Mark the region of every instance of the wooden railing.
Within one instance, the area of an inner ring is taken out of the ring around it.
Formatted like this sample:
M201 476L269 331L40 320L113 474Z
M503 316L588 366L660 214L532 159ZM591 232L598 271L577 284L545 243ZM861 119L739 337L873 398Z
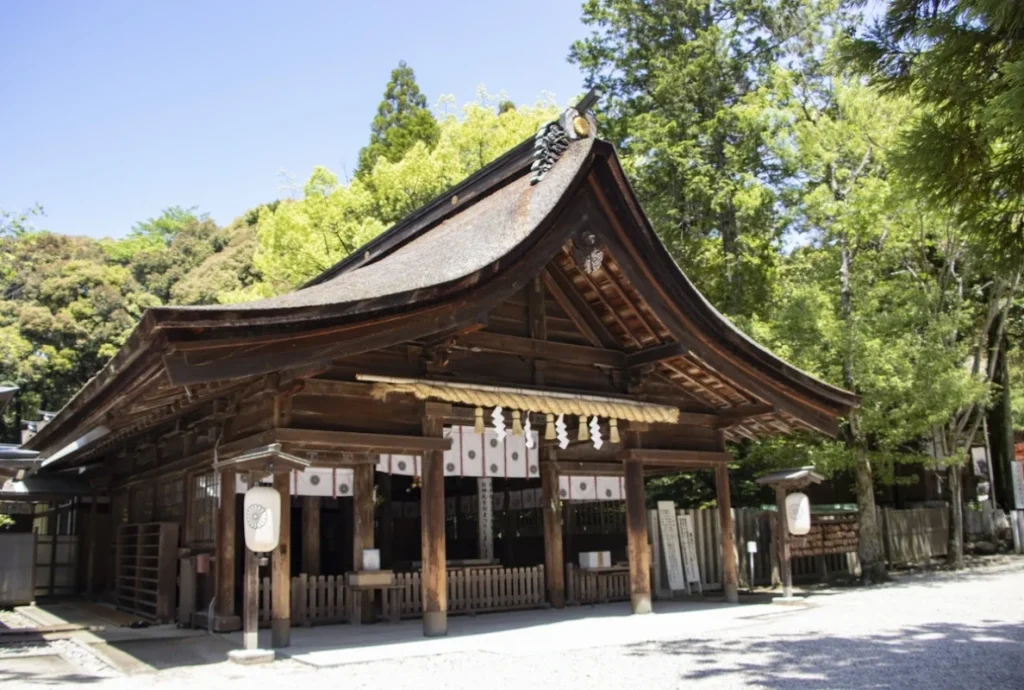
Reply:
M448 572L448 611L453 614L473 612L502 611L545 607L544 566L521 568L481 568L453 569ZM291 579L291 620L293 625L313 625L348 622L349 596L344 574L312 577L302 574ZM382 606L384 617L388 616L391 606L400 606L400 617L419 617L422 613L420 572L395 573L395 583L402 588L391 590ZM260 625L269 625L271 613L271 589L270 578L262 578L260 585Z
M620 571L594 571L582 569L570 563L566 563L565 572L566 602L570 604L588 604L628 600L630 599L630 577L628 569Z
M291 579L291 620L293 625L313 625L348 622L349 591L345 585L345 575L313 576L301 574ZM271 614L271 578L262 578L260 585L260 602L259 617L261 625L269 625Z

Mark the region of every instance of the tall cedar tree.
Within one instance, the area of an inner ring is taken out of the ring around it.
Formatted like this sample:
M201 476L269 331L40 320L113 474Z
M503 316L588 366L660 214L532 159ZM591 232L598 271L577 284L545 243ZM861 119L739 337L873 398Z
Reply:
M767 301L779 243L775 191L781 171L765 153L769 133L765 121L751 104L794 38L813 25L815 3L799 0L771 3L760 0L586 0L582 20L593 32L572 46L570 60L582 68L587 88L599 87L604 95L602 132L615 142L652 223L683 267L715 305L733 317L750 315Z
M418 142L423 142L431 149L437 144L440 133L439 125L427 107L427 100L418 87L413 69L402 60L397 68L393 70L382 100L372 123L370 141L360 152L356 178L367 176L380 158L397 163Z

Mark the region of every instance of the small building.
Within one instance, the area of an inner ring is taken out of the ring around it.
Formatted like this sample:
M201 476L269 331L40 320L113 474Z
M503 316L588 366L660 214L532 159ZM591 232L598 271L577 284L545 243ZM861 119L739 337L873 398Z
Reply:
M252 482L272 481L287 502L281 544L268 558L265 615L283 630L315 586L333 603L354 595L329 576L363 569L364 549L375 548L400 585L382 601L356 593L362 602L423 616L426 634L443 634L448 612L566 603L565 564L577 562L579 552L606 551L624 566L625 594L635 613L651 610L650 562L644 492L645 475L681 471L714 472L719 493L725 597L736 599L736 569L731 538L727 442L807 429L831 435L857 399L787 364L736 329L690 283L651 228L610 144L597 138L595 119L581 108L563 116L294 292L245 304L150 309L112 360L26 443L45 458L37 476L78 475L109 500L114 538L94 551L109 564L105 588L114 601L145 616L170 615L201 622L212 603L215 628L238 627L243 604L242 494ZM309 466L269 478L232 469L231 461L272 446ZM190 569L177 591L162 569L181 555ZM569 512L588 523L570 534L564 527ZM488 582L488 597L466 594Z

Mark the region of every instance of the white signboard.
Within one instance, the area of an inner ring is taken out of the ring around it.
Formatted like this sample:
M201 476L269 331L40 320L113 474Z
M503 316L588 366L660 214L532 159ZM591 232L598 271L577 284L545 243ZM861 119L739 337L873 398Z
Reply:
M657 504L659 523L665 563L670 589L676 591L688 589L684 577L679 535L674 502L670 501L659 501Z
M685 578L687 583L697 583L700 587L700 577L695 544L694 524L692 516L688 515L680 515L678 518L678 527L681 539L681 547L683 555L683 560L685 568Z

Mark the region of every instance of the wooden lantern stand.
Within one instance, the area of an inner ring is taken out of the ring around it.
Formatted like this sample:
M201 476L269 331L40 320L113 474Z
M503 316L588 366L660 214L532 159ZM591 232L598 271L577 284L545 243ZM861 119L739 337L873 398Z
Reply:
M786 518L785 504L787 492L801 490L825 480L823 476L814 471L812 466L780 470L758 478L756 482L761 485L773 487L775 491L777 511L777 545L780 570L783 586L783 599L792 599L792 573L788 525Z
M290 525L290 477L293 470L303 470L311 466L309 461L281 451L281 444L271 444L235 457L214 463L214 470L249 473L248 487L255 486L261 478L269 474L273 475L273 485L280 495L282 505L278 546L271 553L271 593L271 648L287 647L290 643L290 561L289 545ZM246 547L245 552L242 624L243 634L243 648L228 653L229 659L238 663L263 663L274 659L274 651L259 649L258 641L259 595L259 555Z

